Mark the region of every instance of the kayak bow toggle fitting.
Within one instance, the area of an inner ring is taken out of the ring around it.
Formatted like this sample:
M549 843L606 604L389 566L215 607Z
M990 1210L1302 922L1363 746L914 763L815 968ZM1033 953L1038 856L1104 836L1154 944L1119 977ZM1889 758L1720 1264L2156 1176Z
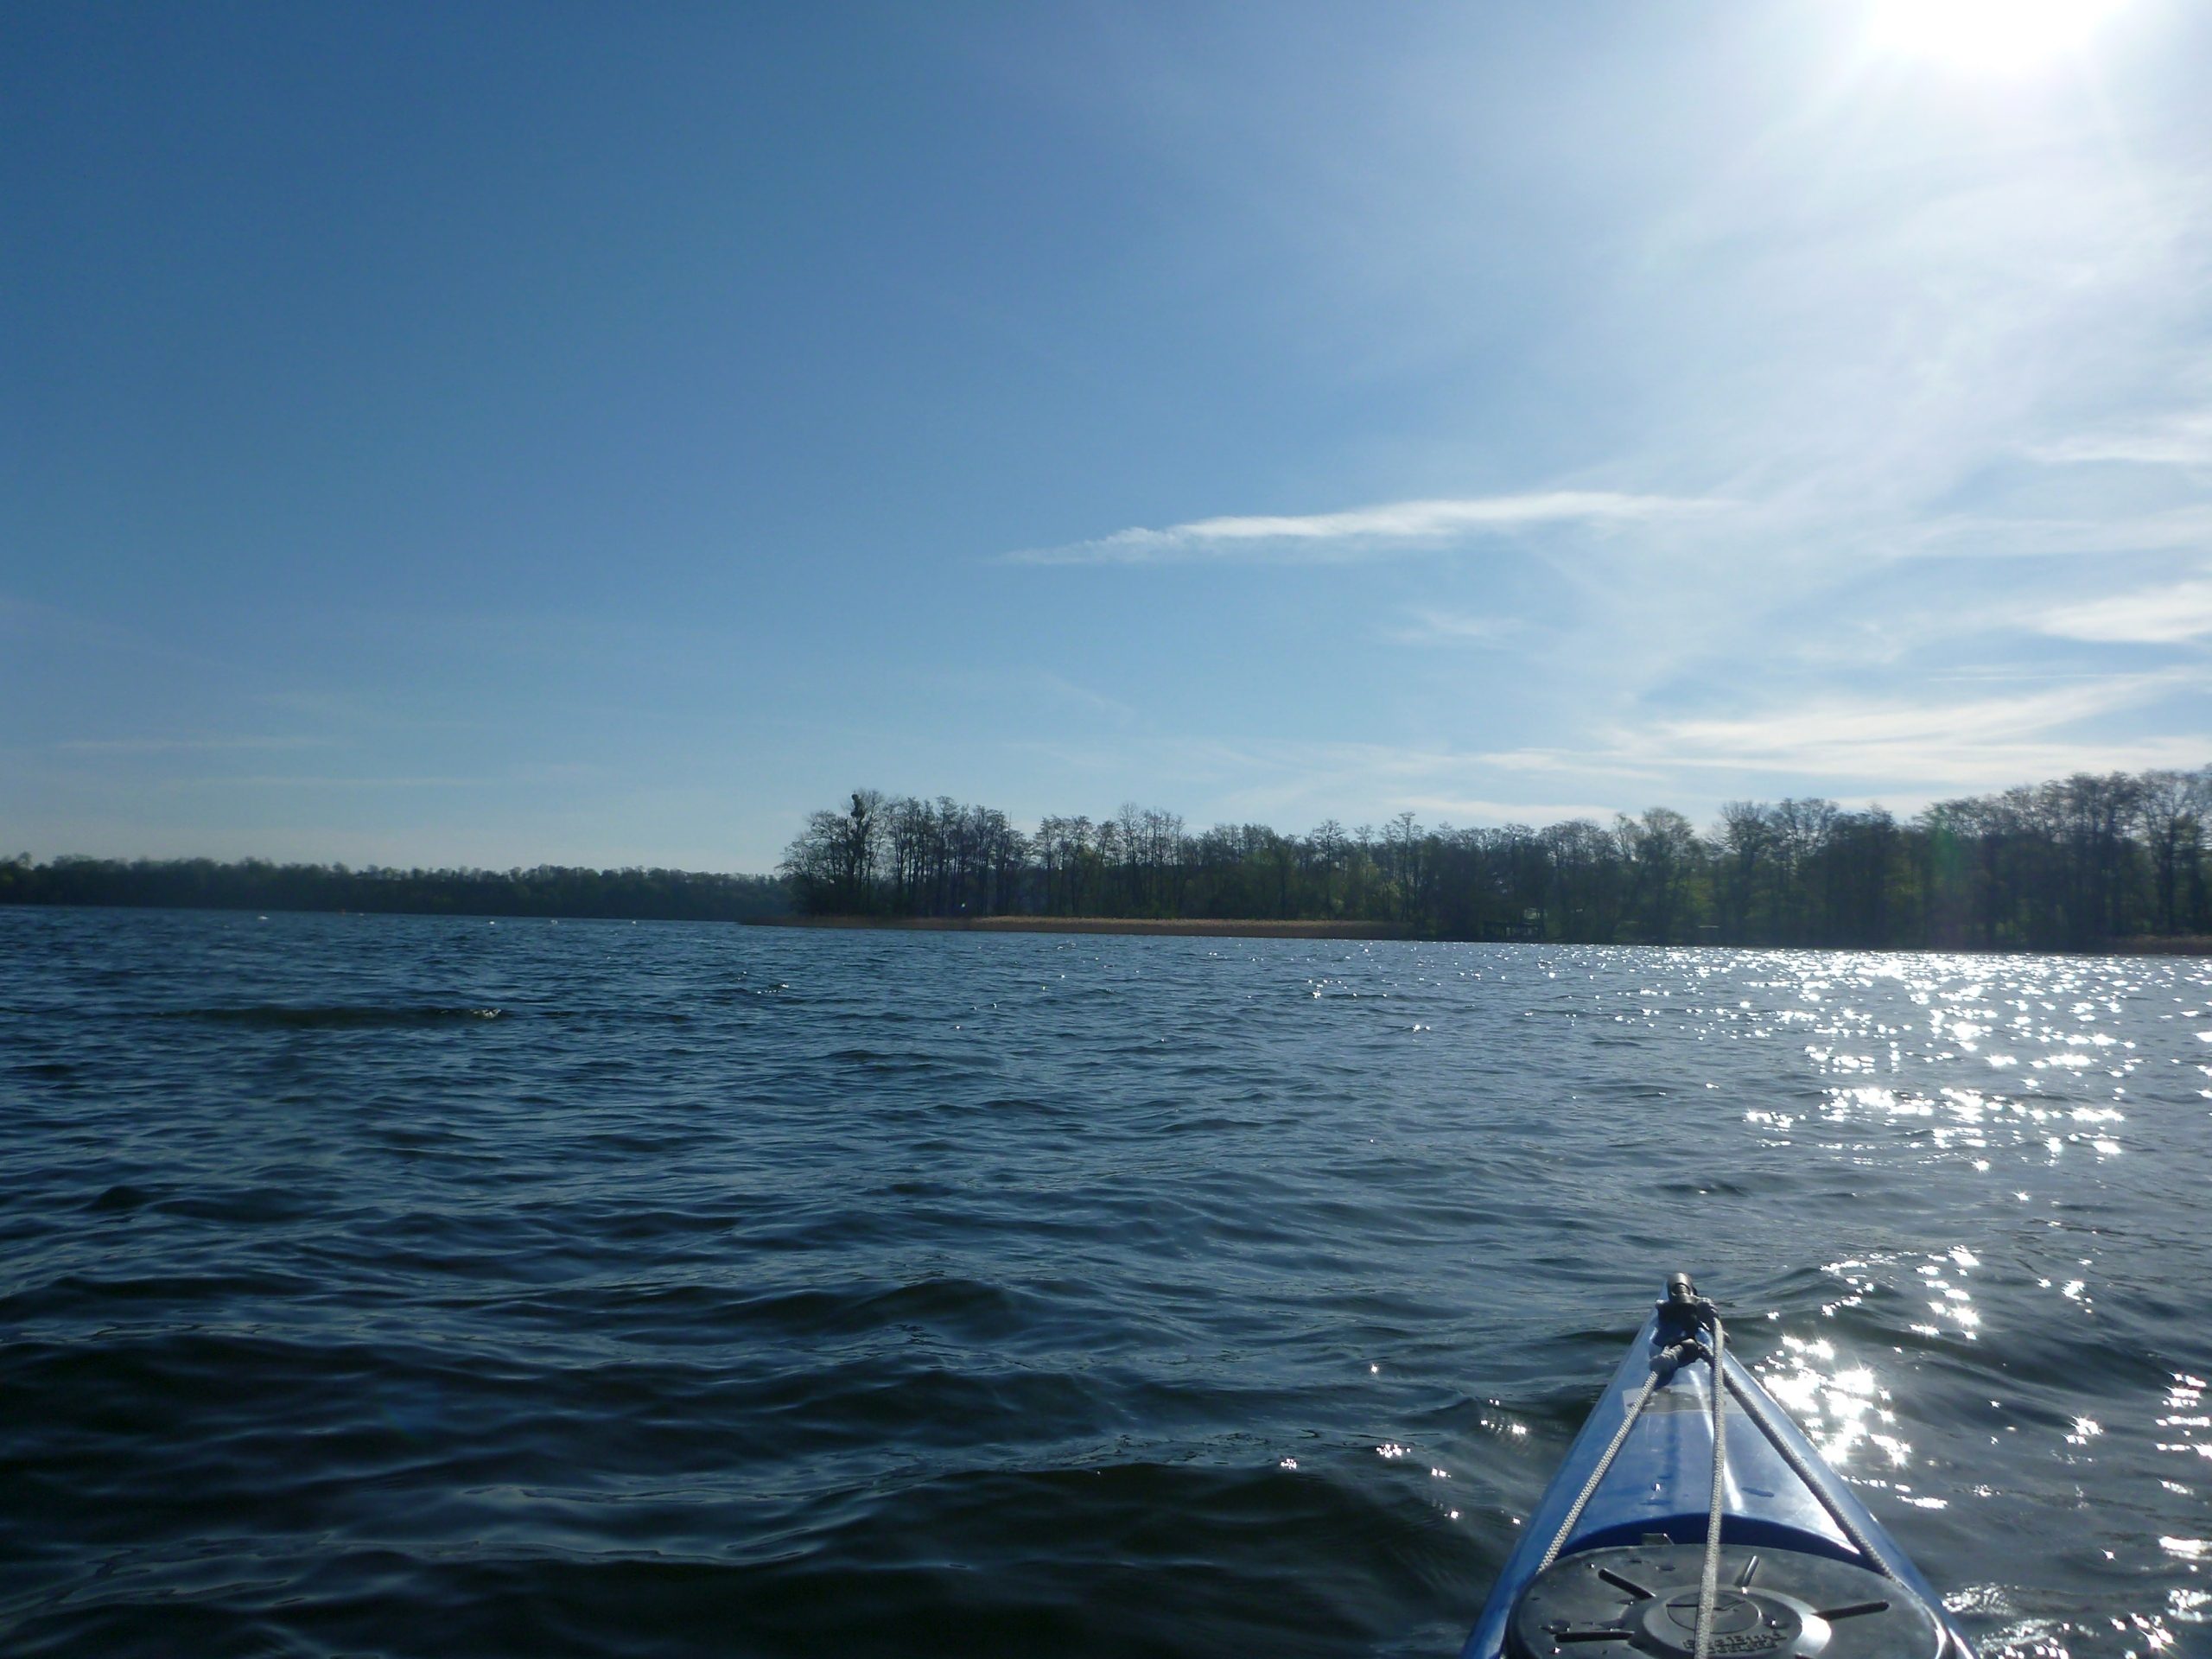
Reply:
M1680 1273L1669 1276L1664 1294L1538 1506L1463 1652L1463 1659L1594 1659L1641 1653L1660 1659L1754 1656L1765 1659L1971 1659L1971 1650L1936 1596L1863 1506L1729 1351L1716 1307Z

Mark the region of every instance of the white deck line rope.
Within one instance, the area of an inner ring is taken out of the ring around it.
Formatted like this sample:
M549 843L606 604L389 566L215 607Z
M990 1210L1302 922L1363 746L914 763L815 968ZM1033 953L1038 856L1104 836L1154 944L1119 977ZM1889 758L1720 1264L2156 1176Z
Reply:
M1680 1351L1676 1346L1655 1356L1652 1370L1642 1389L1626 1410L1624 1420L1582 1488L1539 1562L1536 1570L1539 1573L1554 1564L1587 1503L1599 1487L1664 1373L1670 1373Z
M1717 1605L1721 1546L1721 1522L1726 1494L1725 1402L1728 1390L1725 1378L1725 1332L1718 1313L1707 1303L1705 1312L1713 1334L1708 1353L1712 1369L1712 1413L1713 1461L1707 1523L1698 1610L1694 1649L1696 1659L1709 1659L1713 1622Z

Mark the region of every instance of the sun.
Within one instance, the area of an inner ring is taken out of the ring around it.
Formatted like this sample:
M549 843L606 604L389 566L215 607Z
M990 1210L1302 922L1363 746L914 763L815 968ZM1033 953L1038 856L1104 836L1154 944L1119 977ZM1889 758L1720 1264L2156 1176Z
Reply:
M2066 58L2083 47L2100 25L2127 0L1876 0L1872 15L1872 41L1880 50L1896 55L1942 62L1963 70L1995 75L2024 73Z

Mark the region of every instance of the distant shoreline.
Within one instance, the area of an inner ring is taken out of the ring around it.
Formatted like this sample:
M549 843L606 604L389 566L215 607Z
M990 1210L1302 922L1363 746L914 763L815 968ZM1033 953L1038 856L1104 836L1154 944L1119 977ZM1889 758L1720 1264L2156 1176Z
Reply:
M2212 936L2151 936L2115 940L2088 954L2129 956L2159 956L2198 957L2212 956Z
M1366 921L1157 918L997 915L972 918L836 916L789 916L747 919L745 925L813 929L1208 937L1330 939L1364 941L1410 939L1418 936L1399 925Z
M745 919L741 925L835 931L943 931L1346 940L1351 941L1415 941L1429 937L1401 925L1363 921L1167 918L997 915L972 918L789 915ZM2118 939L2088 950L2044 950L1970 945L1856 946L1774 946L1719 943L1643 946L1649 949L1815 950L1846 954L2028 955L2160 957L2212 957L2212 936L2177 936ZM1429 942L1546 944L1560 948L1586 942L1554 939L1433 941Z
M445 920L499 919L760 926L833 931L890 931L1306 939L1515 944L1560 948L1600 945L1604 948L1813 950L1834 954L2212 957L2212 934L2117 938L2085 950L1961 944L1866 946L1826 944L1779 945L1717 940L1663 944L1559 938L1478 939L1427 934L1401 925L1365 921L996 916L973 918L832 916L738 917L488 908L348 908L282 903L80 901L16 899L0 893L0 910L43 910L411 917Z

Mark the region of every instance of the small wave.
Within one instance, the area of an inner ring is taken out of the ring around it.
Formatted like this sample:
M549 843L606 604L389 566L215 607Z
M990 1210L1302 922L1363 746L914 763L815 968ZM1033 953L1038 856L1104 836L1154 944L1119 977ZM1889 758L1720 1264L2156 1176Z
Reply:
M156 1192L127 1184L118 1184L108 1187L84 1205L83 1209L97 1212L127 1212L137 1210L160 1196Z
M257 1005L243 1007L187 1008L159 1011L154 1017L282 1029L334 1029L423 1026L469 1021L489 1021L511 1016L500 1007L427 1006L401 1007L353 1006L298 1007L284 1005Z

